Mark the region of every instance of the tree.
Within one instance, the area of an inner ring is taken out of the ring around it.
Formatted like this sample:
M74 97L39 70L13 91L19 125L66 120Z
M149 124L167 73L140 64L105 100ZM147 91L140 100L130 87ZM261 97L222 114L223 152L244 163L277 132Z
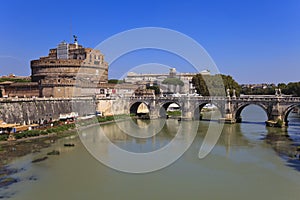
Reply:
M148 86L147 84L146 89L150 89L154 90L155 94L155 95L159 95L160 94L160 90L159 86L155 85L151 86Z
M273 86L268 86L265 88L264 89L261 85L261 87L254 87L256 88L246 87L242 88L241 93L245 94L246 95L274 95L275 93L275 88L277 87Z
M204 96L225 96L226 94L226 89L230 89L231 96L233 93L233 89L237 90L236 91L236 95L240 95L241 88L239 85L231 76L227 75L223 75L219 74L215 75L205 75L197 74L197 75L193 77L192 82L196 89L198 93Z
M300 82L291 82L287 84L287 85L283 83L278 84L278 88L280 88L281 89L283 94L291 95L296 96L300 96Z
M107 83L114 84L120 84L124 83L124 80L112 79L111 79L107 81L109 82Z
M203 75L199 74L198 74L192 78L192 82L196 89L197 93L202 95L205 96L209 96L209 92L207 86L203 77Z
M233 93L233 89L237 90L236 91L236 95L238 95L239 97L241 90L241 86L234 80L232 76L226 75L221 75L222 79L224 83L224 85L226 89L230 89L231 96Z
M184 82L177 78L167 78L161 83L163 84L172 85L176 85L183 86L184 84Z

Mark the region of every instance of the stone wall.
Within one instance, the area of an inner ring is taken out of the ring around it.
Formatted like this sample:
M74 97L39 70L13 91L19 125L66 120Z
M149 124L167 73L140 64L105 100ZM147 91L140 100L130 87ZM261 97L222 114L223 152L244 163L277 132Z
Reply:
M128 102L126 101L111 100L107 99L108 100L102 99L101 100L97 100L97 111L100 111L104 116L115 115L125 114L129 114L129 110L125 108L129 107L128 106Z
M34 121L54 119L58 119L60 114L64 114L72 112L77 112L81 116L88 114L95 113L96 109L96 105L92 98L87 98L76 99L66 98L62 99L56 98L37 98L33 99L29 98L27 99L0 99L0 119L7 123L31 123Z
M11 83L13 84L9 84L5 86L4 85L3 91L4 89L4 94L5 94L9 97L17 97L15 96L22 97L28 97L26 98L33 97L38 97L39 95L39 87L38 83Z

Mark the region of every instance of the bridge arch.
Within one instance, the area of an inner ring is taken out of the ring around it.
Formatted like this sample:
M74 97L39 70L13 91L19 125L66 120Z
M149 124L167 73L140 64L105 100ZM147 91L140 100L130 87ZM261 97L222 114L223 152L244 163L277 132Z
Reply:
M283 113L283 119L285 123L285 125L288 125L288 117L292 110L297 107L300 107L300 103L296 104L294 104L286 108L284 112L283 111L284 115Z
M201 112L203 108L207 105L211 104L217 107L217 109L220 113L222 118L224 115L224 110L223 106L219 105L218 103L209 101L204 101L206 102L203 102L196 104L193 110L193 118L196 120L202 119Z
M268 120L269 118L269 116L268 107L262 104L258 103L245 103L247 104L243 104L237 107L235 110L234 116L237 123L241 123L242 121L241 114L243 110L247 107L251 105L257 106L261 108L262 108L262 109L266 114Z
M180 103L176 101L166 101L168 102L164 102L160 104L159 109L159 117L167 117L167 110L172 103L173 105L173 103L178 105L180 110L181 108L182 110L182 107Z
M138 101L131 103L129 107L130 114L133 115L131 114L136 115L138 115L138 110L139 106L143 104L147 107L148 111L149 114L150 112L150 108L148 102L144 101Z

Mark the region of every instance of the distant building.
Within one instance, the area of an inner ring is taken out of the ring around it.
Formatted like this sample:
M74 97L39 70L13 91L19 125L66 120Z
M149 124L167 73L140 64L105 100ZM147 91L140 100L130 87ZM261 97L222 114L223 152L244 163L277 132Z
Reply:
M276 85L272 83L263 83L259 84L241 84L242 89L243 88L258 89L263 89L272 88L276 87Z
M171 68L169 72L169 74L164 74L162 73L158 74L152 73L154 74L142 74L133 72L129 72L126 77L125 79L125 83L138 84L144 85L149 84L154 84L159 85L163 92L171 91L173 93L181 93L190 94L195 92L195 89L191 83L192 79L197 73L177 73L175 68ZM183 82L184 86L181 87L169 86L161 83L168 78L177 78ZM207 70L206 70L199 72L203 75L210 75L210 72Z

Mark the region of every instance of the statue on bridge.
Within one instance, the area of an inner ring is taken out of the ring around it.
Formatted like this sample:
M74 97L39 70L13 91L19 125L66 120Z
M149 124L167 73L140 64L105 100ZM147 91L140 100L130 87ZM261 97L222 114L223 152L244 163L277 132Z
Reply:
M233 96L231 97L236 98L236 91L237 90L233 89Z
M275 96L282 96L282 93L280 87L279 89L275 89Z
M230 95L230 89L229 88L225 91L227 91L227 96L229 99Z

